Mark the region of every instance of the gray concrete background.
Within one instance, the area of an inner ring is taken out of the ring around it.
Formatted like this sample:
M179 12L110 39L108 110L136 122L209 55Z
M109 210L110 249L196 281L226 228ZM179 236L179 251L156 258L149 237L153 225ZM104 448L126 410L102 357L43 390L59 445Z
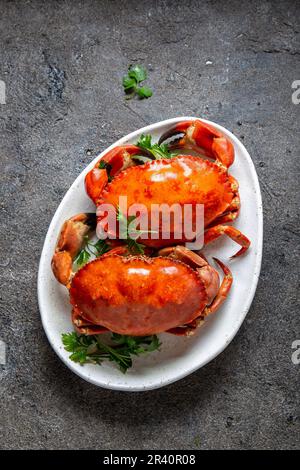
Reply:
M291 104L292 82L299 78L299 3L291 1L133 1L0 1L0 77L7 85L7 105L0 105L0 175L1 179L0 336L8 345L7 366L0 366L0 448L205 449L299 448L299 367L291 362L292 342L300 336L297 304L297 259L299 187L299 106ZM36 293L38 261L48 225L63 195L75 178L95 154L122 136L144 125L170 117L189 114L211 119L227 127L243 140L253 159L260 179L265 217L263 266L256 296L247 318L232 344L213 362L187 378L163 389L139 394L128 394L99 389L79 379L62 364L47 342L40 322ZM120 79L132 62L147 65L154 94L150 100L125 102Z

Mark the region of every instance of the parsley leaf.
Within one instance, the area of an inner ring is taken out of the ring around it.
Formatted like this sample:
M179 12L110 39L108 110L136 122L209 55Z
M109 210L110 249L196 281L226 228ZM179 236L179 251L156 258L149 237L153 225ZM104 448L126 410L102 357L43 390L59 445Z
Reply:
M137 93L141 99L146 98L147 98L151 97L153 93L151 89L149 87L145 86L141 87L136 89Z
M84 247L79 253L75 260L75 263L80 267L81 267L89 261L91 255L90 254Z
M95 352L95 347L97 344L95 340L92 336L78 335L76 332L70 333L62 334L62 341L66 351L71 352L70 359L75 362L82 364L89 362L95 362L95 358L92 358L89 356Z
M147 79L147 71L145 68L145 67L138 65L130 65L128 71L128 77L129 77L136 80L137 83L139 83Z
M107 242L106 240L100 240L100 239L95 243L90 242L88 236L84 236L84 242L83 247L75 259L74 262L78 267L81 267L87 263L90 259L92 255L96 257L98 257L109 251L110 251L111 247L110 246Z
M106 240L101 240L100 238L96 243L92 245L93 247L96 251L96 256L98 257L106 253L106 252L110 251L110 246L107 244Z
M151 149L152 148L151 139L152 141L152 136L150 134L146 135L142 134L140 137L139 141L137 142L137 146L139 146L141 148Z
M127 245L129 250L132 254L143 255L144 255L144 253L145 245L142 244L137 242L136 240L129 238L127 242Z
M136 218L136 216L130 216L126 217L121 211L120 207L117 207L117 219L119 222L119 233L126 243L129 250L132 254L143 255L145 247L143 244L137 242L137 239L142 235L146 233L157 233L156 231L135 229L131 229L129 226L131 222L133 222Z
M62 341L66 351L70 352L74 352L74 349L77 347L78 343L78 339L76 334L74 333L63 333L62 336Z
M141 337L123 335L112 333L111 339L112 345L103 342L100 338L101 335L81 335L75 332L62 334L62 342L66 351L72 354L68 357L73 361L82 365L88 363L101 364L105 359L116 363L121 371L124 373L132 366L132 356L136 356L157 350L161 344L156 335Z
M143 255L145 247L144 245L136 241L142 234L147 233L151 233L151 231L146 231L137 229L131 230L129 228L130 223L135 220L136 216L130 216L126 217L121 211L120 207L118 207L117 212L117 219L119 222L119 233L126 243L129 250L132 254L139 254Z
M157 143L153 144L152 143L152 136L150 135L146 135L142 134L138 142L137 141L137 146L141 148L141 149L145 149L151 152L155 159L169 159L177 155L176 153L172 153L168 150L168 146L165 144L158 145Z
M132 91L133 88L135 88L136 82L137 81L133 78L127 77L129 76L124 76L122 81L125 93L127 91Z
M129 66L127 75L123 77L122 82L123 87L126 94L126 99L130 99L137 95L141 99L148 98L152 96L153 92L149 87L145 86L140 86L140 83L147 79L147 71L144 66L136 65Z
M111 169L112 171L112 166L107 162L102 159L101 159L98 166L99 169L106 169L108 177L108 180L109 182L112 181L112 177L110 175Z

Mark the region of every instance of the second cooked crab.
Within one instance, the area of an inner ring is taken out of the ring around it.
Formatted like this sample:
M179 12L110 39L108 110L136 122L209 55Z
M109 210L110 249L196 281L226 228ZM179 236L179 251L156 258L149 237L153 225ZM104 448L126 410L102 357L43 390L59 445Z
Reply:
M190 335L204 321L205 317L217 310L226 298L232 283L231 271L220 260L215 260L223 271L224 277L220 287L218 272L206 261L203 255L195 253L182 246L169 247L159 250L155 257L143 256L132 256L125 245L116 247L99 258L89 262L75 274L72 269L72 262L79 250L84 238L91 230L91 214L82 214L64 223L52 262L52 268L57 280L68 287L72 309L72 319L75 329L82 334L99 334L109 331L125 335L142 336L165 332L181 335Z
M249 239L236 228L227 224L237 219L240 209L240 200L238 188L238 183L234 177L228 173L228 169L234 160L234 151L233 146L229 139L213 128L199 120L180 123L160 138L161 142L172 135L185 134L182 138L172 143L168 144L169 148L174 148L198 150L205 157L197 155L177 155L172 158L148 161L140 166L133 157L143 154L148 159L153 158L147 150L130 144L117 147L106 153L90 172L86 175L85 182L87 193L98 207L102 204L110 204L117 209L120 196L126 195L129 207L135 203L142 204L149 212L151 206L155 204L167 204L168 208L174 204L178 204L183 207L189 204L193 207L192 217L195 217L195 206L201 203L204 207L204 243L207 244L225 234L242 247L234 256L238 256L245 252L250 245ZM150 229L148 239L144 235L142 243L149 246L158 248L172 244L192 241L183 236L179 238L175 236L176 229L171 230L169 238L163 237L161 226L157 237L152 237ZM97 221L101 224L101 215Z

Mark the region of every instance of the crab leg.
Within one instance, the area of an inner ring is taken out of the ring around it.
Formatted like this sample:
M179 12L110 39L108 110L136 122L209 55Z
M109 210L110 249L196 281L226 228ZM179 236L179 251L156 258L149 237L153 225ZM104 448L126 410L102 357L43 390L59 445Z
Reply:
M208 228L215 227L213 226L226 224L232 222L237 218L239 214L239 210L235 210L233 209L218 217L210 224Z
M109 331L108 329L100 325L96 325L83 318L82 313L78 307L74 306L72 312L72 322L78 334L92 335L105 333Z
M238 216L240 211L240 206L241 206L239 193L238 190L238 184L235 178L231 175L229 175L229 179L231 182L231 187L234 194L234 196L232 200L230 205L226 211L215 219L210 225L208 228L218 225L223 224L234 221Z
M195 269L196 268L201 268L209 264L204 257L204 256L196 253L181 245L173 247L169 247L163 248L158 251L158 256L164 256L179 260L190 266Z
M203 323L204 323L204 317L200 317L202 318L201 322L199 316L199 321L198 323L198 318L190 323L186 325L170 329L166 332L177 336L192 336L195 332L196 329Z
M65 221L61 229L51 264L53 273L57 280L62 284L69 288L73 273L72 267L74 260L83 247L86 240L86 236L90 236L96 229L96 213L81 213ZM109 242L111 249L107 254L112 255L110 254L129 255L128 246L120 244L120 242L115 243ZM106 257L106 254L101 255Z
M220 266L223 271L224 275L221 285L217 294L212 303L204 310L203 315L204 317L218 310L218 308L222 305L226 298L230 290L233 280L232 274L229 268L216 258L213 258L216 263Z
M85 180L85 185L86 191L88 195L96 205L96 202L100 196L104 188L108 182L108 175L106 169L99 168L100 162L98 162L94 168L86 175Z
M221 236L226 235L237 243L242 247L238 252L234 254L231 258L237 257L244 253L249 248L250 244L250 240L243 234L239 230L234 227L226 225L217 225L212 227L211 227L205 232L204 237L204 243L205 245L215 240Z
M81 213L69 219L63 224L57 243L54 255L53 256L51 264L53 273L57 280L62 284L68 287L72 274L72 267L73 261L82 248L85 238L91 231L95 230L96 222L96 217L95 213Z

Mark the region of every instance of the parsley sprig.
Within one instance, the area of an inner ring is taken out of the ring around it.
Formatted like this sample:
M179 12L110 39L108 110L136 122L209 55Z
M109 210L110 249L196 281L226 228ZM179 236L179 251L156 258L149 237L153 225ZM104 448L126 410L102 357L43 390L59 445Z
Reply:
M148 151L153 155L155 159L169 159L177 155L178 154L172 153L168 150L168 146L166 144L162 144L160 145L156 143L152 145L152 136L150 135L146 135L142 134L136 145L142 149L146 149Z
M74 261L78 267L81 267L89 261L92 255L96 257L98 257L109 251L111 248L106 241L107 240L98 240L95 244L90 241L88 236L86 235L84 238L84 242L83 247L77 256Z
M128 368L132 367L132 356L137 356L157 350L161 345L157 336L155 335L141 337L129 336L112 333L111 339L112 345L107 344L100 340L100 335L80 335L75 332L62 334L62 340L65 350L71 353L69 357L71 360L82 365L86 363L100 364L105 360L115 362L123 373L127 372Z
M129 224L136 219L136 216L130 216L126 217L118 206L117 213L117 219L119 222L119 232L122 237L126 243L128 248L131 253L135 254L139 254L143 255L145 247L143 244L137 242L137 239L142 235L146 233L156 233L153 231L148 230L132 229Z
M144 66L136 65L129 66L127 75L123 77L122 83L126 94L126 99L130 99L137 95L141 99L148 98L152 96L152 91L149 87L145 86L140 86L140 83L147 79L147 71Z

